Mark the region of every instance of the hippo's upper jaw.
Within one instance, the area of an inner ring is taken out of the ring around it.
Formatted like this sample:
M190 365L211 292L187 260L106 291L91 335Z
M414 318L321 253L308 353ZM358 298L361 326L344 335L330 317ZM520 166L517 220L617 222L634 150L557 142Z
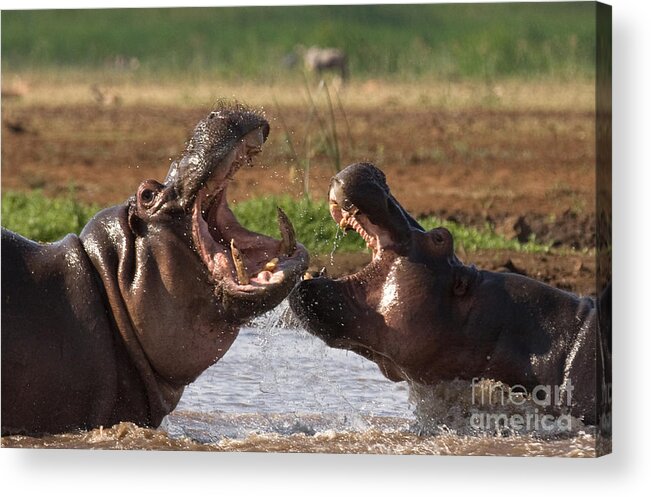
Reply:
M408 214L392 196L383 173L370 163L358 163L348 167L332 179L329 194L329 207L332 218L344 231L355 230L363 238L373 255L373 261L378 260L387 248L398 254L404 254L410 243L413 231L424 232L423 228Z

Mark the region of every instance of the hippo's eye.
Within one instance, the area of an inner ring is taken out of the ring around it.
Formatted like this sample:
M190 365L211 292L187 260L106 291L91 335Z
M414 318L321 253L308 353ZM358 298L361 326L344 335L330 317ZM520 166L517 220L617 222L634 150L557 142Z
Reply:
M154 198L155 194L153 190L149 189L143 189L140 194L140 198L141 200L144 204L148 204L152 202Z
M347 198L344 198L344 199L341 206L345 211L350 211L354 209L355 207L353 203Z

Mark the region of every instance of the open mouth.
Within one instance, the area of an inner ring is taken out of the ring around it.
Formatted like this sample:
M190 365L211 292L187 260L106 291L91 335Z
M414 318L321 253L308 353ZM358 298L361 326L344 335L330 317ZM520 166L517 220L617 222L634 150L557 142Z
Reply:
M329 197L329 207L330 213L333 219L344 232L353 231L357 232L364 241L372 256L372 263L381 259L386 249L394 246L395 242L388 230L374 224L370 220L367 215L356 206L346 199L338 199L331 189Z
M304 249L296 243L294 228L282 210L278 207L278 222L281 236L279 240L248 230L239 223L227 203L227 188L238 169L244 166L252 166L254 157L260 152L265 138L262 128L257 128L243 137L217 167L198 193L193 207L192 234L200 255L214 282L220 282L226 285L231 293L258 293L285 282L304 265Z

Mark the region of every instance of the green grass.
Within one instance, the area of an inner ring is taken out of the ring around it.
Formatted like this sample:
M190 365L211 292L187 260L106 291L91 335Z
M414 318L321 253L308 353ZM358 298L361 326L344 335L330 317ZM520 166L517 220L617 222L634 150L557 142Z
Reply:
M36 241L47 242L55 241L70 233L79 233L91 217L99 210L98 206L83 204L75 200L72 192L65 196L56 198L45 197L39 190L30 193L12 192L3 192L1 209L2 217L2 226Z
M350 252L365 250L365 245L359 236L353 232L343 236L331 218L325 201L296 200L285 196L260 198L232 204L233 209L240 222L248 228L275 237L279 236L276 214L276 206L280 206L287 214L295 227L297 238L312 254L327 254L332 251L337 240L337 251ZM75 201L72 193L60 198L47 198L39 190L30 193L6 192L2 194L2 225L29 238L43 242L58 240L68 233L79 233L88 220L99 210L98 206L86 205ZM427 230L441 225L450 230L454 237L456 246L468 251L483 249L507 249L530 252L544 252L549 250L548 246L533 242L523 244L513 240L508 240L494 233L489 229L480 230L432 217L418 219Z
M283 59L297 44L340 47L348 52L352 77L377 77L416 79L425 77L446 78L554 77L561 78L594 77L596 7L592 2L543 3L319 6L221 8L2 11L2 67L5 72L24 69L110 69L112 76L118 72L111 64L119 55L126 61L136 57L140 64L134 74L177 79L181 77L218 77L269 82L282 77L289 71L281 66Z

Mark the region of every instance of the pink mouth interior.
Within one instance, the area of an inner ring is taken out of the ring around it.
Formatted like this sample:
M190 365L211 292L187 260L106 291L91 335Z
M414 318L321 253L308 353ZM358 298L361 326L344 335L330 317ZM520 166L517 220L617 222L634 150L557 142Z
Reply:
M382 257L382 252L387 248L393 245L393 241L388 231L372 223L364 213L354 206L348 210L344 210L331 192L329 199L329 208L331 216L335 222L345 231L354 230L360 235L366 244L367 248L371 251L373 262Z
M252 165L252 157L260 150L262 136L253 132L245 137L225 161L231 161L225 171L221 165L197 196L193 209L193 237L201 257L215 282L226 280L239 291L251 291L283 282L287 273L298 265L300 256L298 247L289 255L281 253L282 241L246 229L237 220L227 203L226 192L228 183L242 164ZM239 278L230 241L234 241L235 246L240 255L243 267L248 277L244 284ZM252 139L247 141L250 134Z

